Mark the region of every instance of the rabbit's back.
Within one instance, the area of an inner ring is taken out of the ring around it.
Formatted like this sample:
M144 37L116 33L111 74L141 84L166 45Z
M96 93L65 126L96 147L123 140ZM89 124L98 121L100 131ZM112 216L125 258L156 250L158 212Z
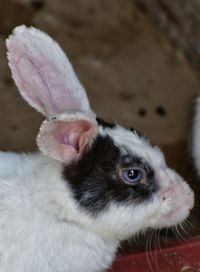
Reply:
M54 201L56 201L56 193L61 200L64 196L64 187L67 195L67 189L62 180L55 177L60 175L60 167L56 162L49 159L39 153L27 155L23 154L7 153L1 152L0 155L0 272L60 272L83 271L85 272L102 271L110 265L113 259L117 245L115 242L107 242L102 238L75 224L57 218L47 212L52 212L53 208L46 203L52 203L52 192L56 192Z
M0 263L0 271L3 272L55 272L70 272L72 271L77 272L81 271L88 272L93 272L104 271L111 263L115 254L116 244L105 242L103 239L84 230L76 226L70 226L63 222L51 222L50 220L34 222L34 219L31 225L26 222L16 222L21 225L19 228L12 226L4 239L0 239L0 250L1 254Z

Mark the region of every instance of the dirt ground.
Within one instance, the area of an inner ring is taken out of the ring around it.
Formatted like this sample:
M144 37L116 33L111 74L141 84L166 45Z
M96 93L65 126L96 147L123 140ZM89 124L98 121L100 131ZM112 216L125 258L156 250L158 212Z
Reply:
M169 164L182 174L195 189L198 197L198 184L190 157L189 146L189 140L191 129L191 120L194 97L199 93L200 83L197 71L193 70L182 52L174 47L167 38L153 26L148 18L134 5L134 1L116 0L76 0L51 0L47 1L37 0L0 0L3 7L0 11L0 114L1 129L0 134L0 150L27 151L36 150L35 139L43 117L28 106L21 98L11 78L6 59L5 40L15 26L20 24L33 25L47 32L60 43L69 57L79 77L86 89L93 108L99 116L107 120L118 122L127 126L132 126L146 133L153 143L157 144L164 150ZM197 206L191 219L196 228L200 227L200 217ZM197 229L192 229L192 233L198 233Z

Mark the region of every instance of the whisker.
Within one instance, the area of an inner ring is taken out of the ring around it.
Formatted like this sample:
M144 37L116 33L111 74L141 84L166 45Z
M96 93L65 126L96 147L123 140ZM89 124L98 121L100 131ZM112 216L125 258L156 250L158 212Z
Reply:
M179 227L181 227L181 224L180 224L176 226L175 227L175 228L179 237L180 237L179 242L182 242L183 239L185 242L186 238L181 234Z
M160 239L161 229L158 229L158 237L157 235L158 239L158 246L159 250L161 253L162 254L163 254L163 250L161 246Z
M191 222L189 218L185 218L187 219L183 222L186 223L188 223L186 224L192 228L192 229L200 231L200 228L196 226Z
M158 238L159 240L158 235L158 230L155 230L154 235L155 233L154 245L154 256L156 263L156 270L159 272L158 257L157 252L155 250L156 249L159 247L158 244Z
M154 263L156 270L157 271L159 272L157 261L157 259L155 249L155 240L154 238L155 232L154 228L151 232L150 241L150 255L153 263ZM153 245L152 243L153 241Z
M181 235L177 225L172 227L172 232L176 239L179 243L182 241L182 235Z
M165 243L166 245L168 242L168 237L169 227L167 227L166 230Z
M179 225L183 232L186 236L190 236L189 235L188 231L184 228L184 223L180 223Z
M152 265L150 261L149 254L149 237L150 237L148 234L147 238L145 250L147 260L149 268L150 268L151 272L154 272L153 269Z

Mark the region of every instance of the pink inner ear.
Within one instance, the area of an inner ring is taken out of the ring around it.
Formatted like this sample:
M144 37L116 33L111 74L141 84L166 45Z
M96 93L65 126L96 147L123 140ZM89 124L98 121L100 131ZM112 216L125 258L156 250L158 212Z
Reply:
M37 141L40 151L49 156L55 159L66 163L70 163L79 159L85 150L87 146L91 143L97 132L96 129L96 124L92 119L92 121L84 119L73 119L69 118L66 120L53 120L45 121L41 127L40 132L37 137Z
M53 136L60 145L65 149L65 146L71 147L75 149L76 153L80 154L83 152L84 148L88 143L90 140L92 131L92 127L90 123L86 121L82 120L78 121L74 121L66 122L59 121L57 125L53 132Z

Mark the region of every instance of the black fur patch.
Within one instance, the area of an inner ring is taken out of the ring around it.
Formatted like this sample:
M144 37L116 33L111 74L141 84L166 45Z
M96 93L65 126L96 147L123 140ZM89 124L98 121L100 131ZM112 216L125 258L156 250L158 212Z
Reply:
M116 125L115 124L104 121L104 120L97 117L96 120L99 126L100 125L104 127L111 128L111 129L115 127Z
M104 137L99 135L91 147L82 157L78 163L64 168L64 176L71 188L75 198L81 206L94 213L98 213L108 205L111 201L129 203L147 201L157 189L154 177L154 173L150 166L140 158L130 155L122 156L118 147L115 146L112 139L108 136ZM141 184L134 186L127 185L119 176L118 171L118 167L124 167L137 166L135 165L143 167L147 174L148 178L147 185Z

